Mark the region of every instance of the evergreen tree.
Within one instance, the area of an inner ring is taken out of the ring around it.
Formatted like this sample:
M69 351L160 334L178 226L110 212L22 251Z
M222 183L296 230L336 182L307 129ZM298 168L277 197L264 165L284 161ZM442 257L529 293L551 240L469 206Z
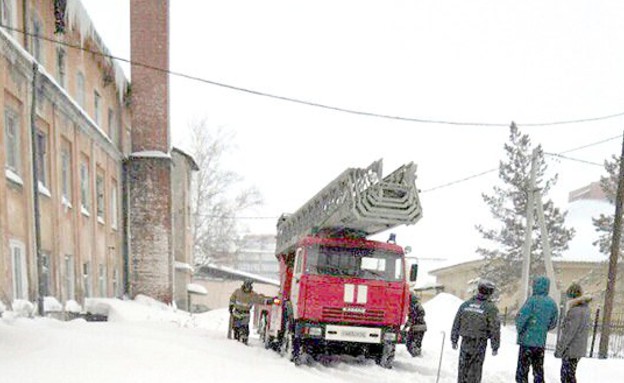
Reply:
M514 288L521 277L524 244L526 229L526 215L531 169L531 158L533 150L529 136L520 132L513 121L510 127L509 142L503 146L507 158L499 163L499 177L504 185L493 187L493 195L483 194L483 199L495 219L501 223L498 227L491 229L477 224L476 228L484 237L495 245L491 248L478 247L477 251L486 261L482 271L483 276L494 281L502 291L508 292ZM565 213L556 208L551 200L545 196L556 182L557 175L547 178L546 173L547 167L542 149L538 145L537 152L536 187L541 191L546 226L548 231L552 256L557 257L568 248L568 243L574 235L574 230L564 227ZM532 229L533 237L531 255L530 275L544 274L545 270L540 230L536 211Z
M614 219L614 214L608 215L601 214L598 218L592 218L594 226L599 234L599 239L592 244L599 247L601 253L609 255L611 251L612 234ZM619 166L619 158L613 154L611 160L605 160L605 168L607 175L601 177L600 182L601 187L610 203L615 204L617 189ZM619 247L622 248L623 239Z

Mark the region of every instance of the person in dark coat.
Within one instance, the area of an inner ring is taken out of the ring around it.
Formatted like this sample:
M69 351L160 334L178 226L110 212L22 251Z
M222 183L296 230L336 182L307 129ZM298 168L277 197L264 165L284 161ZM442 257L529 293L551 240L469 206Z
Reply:
M532 366L533 371L534 383L544 383L544 373L543 368L545 344L548 331L556 328L558 317L558 309L554 300L548 296L550 288L550 281L547 277L541 276L534 279L532 296L528 298L516 316L517 343L519 346L518 360L516 372L516 383L528 383L528 378L529 370Z
M454 320L451 335L452 348L457 350L459 337L462 336L461 348L459 357L458 376L458 383L481 383L482 368L485 357L488 338L492 349L492 355L496 357L500 343L500 322L498 316L498 309L491 300L495 287L491 281L481 280L478 285L478 293L459 307Z
M589 303L592 299L590 296L583 296L582 287L577 283L572 283L565 293L569 299L567 306L568 308L556 346L555 357L562 359L560 377L562 383L576 383L576 370L580 359L586 356L589 329L591 323Z
M412 292L410 295L410 301L408 317L405 327L406 335L407 335L406 344L408 351L412 357L420 356L421 354L422 341L427 328L425 320L425 311L416 293Z

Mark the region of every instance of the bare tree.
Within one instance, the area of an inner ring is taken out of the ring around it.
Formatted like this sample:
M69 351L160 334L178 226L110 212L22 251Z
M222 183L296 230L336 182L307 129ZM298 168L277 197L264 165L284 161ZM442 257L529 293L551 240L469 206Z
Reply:
M241 211L262 204L262 198L258 190L253 187L241 188L242 180L241 176L232 171L223 168L223 156L232 149L233 134L221 128L211 129L204 119L191 124L192 139L191 152L200 170L195 174L194 187L192 198L192 213L194 221L193 235L195 254L195 265L201 265L211 262L216 262L227 265L232 263L235 249L240 234L243 229L236 217Z

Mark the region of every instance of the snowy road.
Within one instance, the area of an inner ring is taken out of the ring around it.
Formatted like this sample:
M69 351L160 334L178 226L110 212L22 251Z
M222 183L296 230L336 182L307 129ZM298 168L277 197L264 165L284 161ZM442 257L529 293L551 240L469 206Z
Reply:
M382 382L435 382L442 338L441 330L448 330L460 300L450 295L442 294L425 304L429 329L423 343L423 357L411 358L403 345L398 348L394 369L390 370L382 369L372 361L344 357L334 358L326 364L316 362L298 367L276 353L263 348L255 333L248 347L226 338L227 310L217 310L204 314L192 316L183 312L176 312L145 300L141 302L111 301L109 322L89 323L82 320L63 322L50 319L34 319L13 318L6 314L0 321L0 381L26 383L76 383L80 382L101 383L179 382L190 383L226 382L231 383L242 382L273 383L287 379L296 383L325 382L377 383ZM488 355L485 362L483 383L513 382L517 352L513 328L504 328L500 354L495 357ZM624 360L582 360L579 366L578 381L622 382ZM450 349L447 336L439 382L450 383L456 381L457 351ZM548 352L545 363L547 382L557 382L560 362Z

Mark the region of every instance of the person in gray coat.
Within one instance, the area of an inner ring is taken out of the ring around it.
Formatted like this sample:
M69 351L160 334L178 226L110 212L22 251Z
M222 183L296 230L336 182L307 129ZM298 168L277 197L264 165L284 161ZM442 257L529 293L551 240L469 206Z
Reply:
M592 298L588 296L583 296L582 287L577 283L572 283L566 293L569 299L568 304L568 308L556 346L555 357L562 359L562 363L560 375L562 383L576 383L576 370L580 359L586 356L589 329L591 324L590 315L590 310L588 305Z

